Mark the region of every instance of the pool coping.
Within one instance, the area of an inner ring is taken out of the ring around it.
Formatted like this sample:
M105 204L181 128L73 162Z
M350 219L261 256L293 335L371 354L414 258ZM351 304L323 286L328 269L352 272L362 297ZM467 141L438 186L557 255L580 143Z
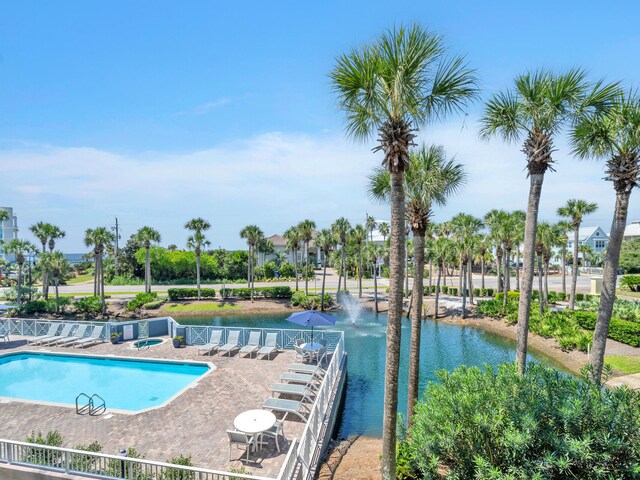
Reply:
M191 389L197 387L201 379L218 369L213 363L201 361L192 361L176 360L160 358L141 358L119 355L105 355L59 352L48 350L21 350L17 352L0 353L0 359L7 357L16 356L23 354L50 355L59 356L102 359L117 359L127 361L150 363L164 363L175 364L204 365L208 367L206 371L159 405L135 411L111 408L107 408L103 414L95 416L98 418L109 419L109 415L113 413L125 415L136 415L163 408L184 393L187 389ZM75 404L69 404L65 403L0 396L0 405L12 402L16 402L40 405L68 408L76 410Z

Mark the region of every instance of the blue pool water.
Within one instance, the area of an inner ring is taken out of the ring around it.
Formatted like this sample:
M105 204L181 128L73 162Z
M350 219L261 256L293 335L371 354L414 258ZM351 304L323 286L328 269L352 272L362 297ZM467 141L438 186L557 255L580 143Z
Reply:
M201 364L188 364L152 361L129 360L98 357L65 355L38 353L18 353L0 357L0 396L21 399L51 402L74 405L76 396L82 392L90 395L98 393L105 401L107 408L134 411L150 408L163 403L208 371L209 367Z
M354 325L346 313L337 313L338 321L333 330L345 331L345 344L348 355L348 372L345 403L340 425L339 435L361 434L377 436L381 434L386 346L386 314L377 315L363 310L358 314ZM442 369L452 370L462 364L480 366L484 364L494 365L515 360L515 342L471 327L465 327L428 320L423 323L421 341L421 359L420 382L423 389L429 381L436 380L435 371ZM241 315L233 316L176 318L182 324L196 324L272 328L301 328L284 320L288 314L269 314L259 316ZM408 356L410 335L410 321L403 318L401 351L399 412L406 413ZM544 364L559 367L546 357L532 353L529 358Z

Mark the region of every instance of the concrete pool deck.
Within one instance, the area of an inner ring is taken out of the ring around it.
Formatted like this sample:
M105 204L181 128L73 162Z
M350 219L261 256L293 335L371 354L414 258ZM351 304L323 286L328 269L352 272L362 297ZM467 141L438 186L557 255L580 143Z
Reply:
M199 356L195 346L176 349L168 342L139 351L130 348L129 342L117 345L106 343L82 350L59 347L35 347L26 345L26 337L12 336L10 343L0 343L0 354L30 350L146 358L211 362L216 368L200 379L198 383L161 408L132 415L116 413L99 416L77 415L74 408L18 402L0 403L0 437L23 442L32 431L44 433L56 429L64 437L64 447L74 448L78 444L86 445L96 441L102 445L104 453L116 453L124 448L134 448L148 460L166 461L179 455L190 456L195 466L228 471L243 467L247 472L262 476L277 477L292 439L300 437L305 426L301 421L287 419L284 428L287 444L280 443L282 453L278 453L273 442L258 452L251 455L249 463L238 461L244 452L234 446L232 450L233 461L229 461L229 443L226 430L233 429L233 419L243 411L260 408L264 400L271 395L270 388L296 359L293 351L281 352L270 360L231 357Z

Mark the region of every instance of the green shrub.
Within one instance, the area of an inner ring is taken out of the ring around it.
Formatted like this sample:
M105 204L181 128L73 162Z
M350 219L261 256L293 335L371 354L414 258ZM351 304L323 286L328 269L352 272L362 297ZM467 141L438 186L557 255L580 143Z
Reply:
M61 453L46 449L34 447L25 448L24 454L29 460L32 463L50 466L59 463L62 459ZM25 440L25 442L35 444L56 447L60 447L64 444L62 435L56 430L52 431L48 431L44 437L40 431L36 434L34 430Z
M291 302L292 306L299 306L306 309L317 309L321 307L321 295L307 295L302 291L297 291L292 294ZM329 294L325 293L324 298L324 303L325 307L333 306L333 298Z
M477 305L477 312L482 315L488 316L494 318L502 318L513 312L517 312L518 306L516 301L510 300L508 302L505 309L503 305L503 300L495 298L489 300L479 301Z
M640 292L640 275L625 275L620 280L620 285L627 288L633 292Z
M36 300L34 301L28 302L21 305L19 311L24 314L45 313L47 312L47 301L41 300Z
M614 317L611 320L609 328L608 337L614 340L636 347L640 346L640 323L623 320ZM579 324L583 328L594 331L597 319L597 312L575 311L571 313L566 312L567 315L571 315Z
M197 288L168 288L168 296L170 301L174 301L192 298L198 298L198 292ZM201 298L215 298L216 294L215 290L213 288L209 288L201 287L200 292Z
M486 295L490 297L493 297L495 293L495 289L493 288L487 288L486 291Z
M143 307L144 308L148 310L156 310L160 308L165 302L165 299L160 299L155 301L149 302L144 304Z
M445 285L443 286L441 286L441 293L446 294L450 293L449 292L449 287Z
M564 292L557 292L556 297L557 295L557 300L562 301L566 300L567 296L568 295Z
M474 296L478 297L481 296L482 290L479 288L474 288L473 291L474 292Z
M441 478L441 468L446 469L448 479L520 480L533 479L636 479L640 470L640 395L625 388L604 389L597 385L533 363L529 365L525 375L521 377L515 363L506 363L495 369L488 366L484 368L462 366L451 372L437 371L439 381L430 383L416 409L412 425L398 449L404 478Z
M99 315L102 311L102 302L100 297L94 296L86 297L76 300L73 305L77 313L79 313L86 317Z
M272 287L259 287L254 289L254 297L259 298L282 299L288 299L292 297L293 293L289 286L276 286ZM222 298L228 298L249 299L251 296L251 288L227 288L219 290Z
M453 296L457 296L458 295L458 291L457 287L449 287L448 290L448 294Z
M576 301L583 301L585 298L583 293L576 292Z
M295 291L292 295L291 300L291 304L294 306L299 306L301 302L305 300L307 296L304 292L305 291Z
M195 473L188 471L168 468L164 473L163 479L172 480L191 480L195 479ZM182 454L177 457L174 457L167 461L167 463L184 466L194 466L191 460L191 456L183 456Z
M517 291L509 291L507 295L507 296L508 301L514 300L517 302L519 299L520 293ZM504 292L500 292L496 293L495 298L497 300L503 300L504 296Z
M540 298L538 290L533 290L532 293L531 297L532 301L536 301Z
M158 300L157 299L157 292L151 292L149 293L141 293L137 294L134 298L127 303L126 308L129 311L134 311L140 309L144 304Z

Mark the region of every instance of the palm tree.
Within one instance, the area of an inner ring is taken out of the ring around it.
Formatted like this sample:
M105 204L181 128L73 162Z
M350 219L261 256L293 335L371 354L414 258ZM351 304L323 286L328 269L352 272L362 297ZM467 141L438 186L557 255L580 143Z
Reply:
M140 228L136 234L135 234L138 241L143 244L145 251L145 293L151 293L151 277L150 254L151 243L157 243L161 241L161 234L155 229L149 226L145 226Z
M357 225L350 231L350 237L352 241L355 245L358 256L358 275L359 293L358 297L362 299L362 256L363 248L365 244L367 237L367 231L365 226L361 225Z
M566 275L567 255L568 233L572 228L571 223L566 221L561 221L556 224L561 237L560 239L561 243L560 247L561 251L560 261L562 266L562 292L566 294Z
M586 72L574 69L564 74L556 74L546 71L539 71L518 76L515 81L514 89L496 94L487 104L481 123L480 135L486 139L498 135L507 141L514 142L526 136L523 147L527 162L527 168L530 184L523 247L524 276L519 301L517 332L517 361L521 375L526 371L527 341L531 299L538 209L545 172L552 167L553 137L567 124L575 121L578 115L594 110L599 110L610 105L618 91L618 84L604 85L602 81L592 85L586 79Z
M451 221L454 228L455 236L457 242L460 249L460 257L462 260L461 267L463 282L461 291L462 299L462 318L466 318L467 280L469 276L469 261L473 254L475 237L478 231L482 228L483 224L481 220L470 215L466 214L457 214ZM470 290L473 287L469 285Z
M298 279L298 251L300 247L301 239L301 235L299 229L296 227L292 227L285 231L284 236L287 241L287 245L286 247L287 251L291 251L293 253L295 273L296 290L297 292L299 288Z
M584 244L579 246L579 252L582 256L582 263L584 267L589 266L591 265L587 265L587 260L593 253L593 248L588 245Z
M314 231L316 227L316 223L308 219L301 222L297 227L297 228L300 233L302 241L304 245L305 251L305 294L308 295L309 262L309 247L310 243L313 238Z
M488 235L484 234L480 234L477 243L477 251L476 258L480 261L481 267L481 289L485 291L485 261L487 260L489 252L491 245Z
M561 232L557 225L546 222L541 222L538 226L536 241L536 253L538 257L539 287L539 294L540 312L543 312L548 300L548 284L549 264L553 253L553 249L559 246L561 237Z
M597 321L595 329L592 353L595 380L600 382L604 361L605 350L614 301L620 253L627 218L630 196L633 188L638 186L640 171L640 99L636 93L630 92L624 95L619 95L613 105L600 115L587 116L579 123L572 133L573 152L581 158L593 157L606 159L605 179L612 182L616 197L616 202L609 240L605 256L603 283Z
M187 247L194 250L196 262L196 277L198 301L201 301L201 273L201 256L202 248L210 245L210 242L206 238L204 232L211 228L211 223L200 217L192 219L186 223L184 228L193 232L194 233L187 238Z
M248 251L248 283L250 283L251 291L251 302L255 301L254 300L254 254L256 246L264 236L262 230L258 227L254 225L250 225L243 228L240 233L240 237L246 240L249 248Z
M558 208L557 213L560 217L567 218L571 223L574 231L573 254L571 288L569 309L573 310L575 305L575 301L577 282L578 267L579 235L579 229L584 216L596 211L598 207L596 203L591 203L584 200L574 199L569 199L565 206Z
M374 217L367 214L366 215L365 225L366 230L369 234L368 242L369 241L373 241L373 232L376 228L377 227L377 223Z
M18 278L17 301L19 307L22 302L22 289L23 267L27 255L34 254L37 252L37 248L29 241L14 239L5 245L5 252L14 255L16 262L18 265Z
M330 229L322 229L318 234L315 241L316 245L320 248L323 253L323 274L321 298L321 311L324 311L324 304L325 286L327 262L327 259L331 251L335 248L336 242L335 236L333 234Z
M389 234L389 224L385 222L380 222L378 229L383 238L383 243L385 243L386 239Z
M56 300L56 313L59 313L59 278L62 273L67 271L70 267L69 263L62 252L58 251L53 252L49 252L43 255L50 271L51 271L54 281Z
M514 227L514 233L513 237L514 245L516 252L516 290L520 291L520 247L524 239L524 234L526 218L526 212L519 210L517 210L513 212L512 211L511 215L515 224Z
M488 240L495 249L497 284L497 290L498 292L502 291L501 268L503 255L501 226L502 220L506 214L506 211L494 209L485 214L484 219L484 224L489 228Z
M377 263L379 259L383 258L384 252L384 246L380 245L370 242L365 247L365 252L366 258L370 261L373 268L374 290L374 312L376 315L379 311L378 306L378 294L377 289L378 285L377 280L378 275L377 268Z
M457 192L465 182L466 176L462 165L447 157L444 147L433 145L429 146L424 145L419 149L410 152L410 164L405 176L406 214L413 236L414 279L412 297L417 302L412 311L412 326L409 373L409 397L407 417L411 423L414 405L418 397L422 311L426 235L429 228L429 220L433 213L432 208L433 204L444 206L449 196ZM370 177L369 196L378 200L388 200L390 193L390 172L383 168L376 168Z
M52 232L53 225L43 222L38 222L35 224L30 226L29 229L36 238L40 241L42 248L42 255L46 252L47 243L51 232ZM43 262L39 262L42 278L42 289L43 295L47 300L48 294L48 289L47 287L49 282L48 277L48 272Z
M66 232L61 229L57 226L51 224L49 231L49 240L48 242L49 252L52 253L55 251L56 240L66 237Z
M107 227L98 227L94 229L86 229L84 242L87 247L92 247L94 256L94 296L100 296L102 304L102 314L106 314L106 307L104 287L104 279L103 256L106 246L115 240L114 234Z
M347 280L346 269L346 252L347 236L352 227L346 218L342 217L335 221L331 227L332 232L341 245L341 261L337 294L339 298L342 277L344 277L344 287L346 291Z
M469 69L462 58L446 58L443 38L416 25L409 27L401 26L386 32L368 46L356 48L338 58L331 77L340 105L347 117L347 131L350 136L361 139L369 138L377 130L380 144L373 150L384 152L384 164L391 173L391 225L389 309L387 327L387 346L383 429L382 476L385 480L395 478L397 405L402 307L402 289L404 246L404 175L409 165L409 149L413 142L416 129L430 120L441 119L453 111L461 111L477 94L475 71Z
M442 272L446 270L446 265L448 260L451 256L454 249L451 241L446 237L442 236L433 241L431 252L436 262L438 268L438 272L436 284L436 294L433 318L435 321L438 317L438 307Z

